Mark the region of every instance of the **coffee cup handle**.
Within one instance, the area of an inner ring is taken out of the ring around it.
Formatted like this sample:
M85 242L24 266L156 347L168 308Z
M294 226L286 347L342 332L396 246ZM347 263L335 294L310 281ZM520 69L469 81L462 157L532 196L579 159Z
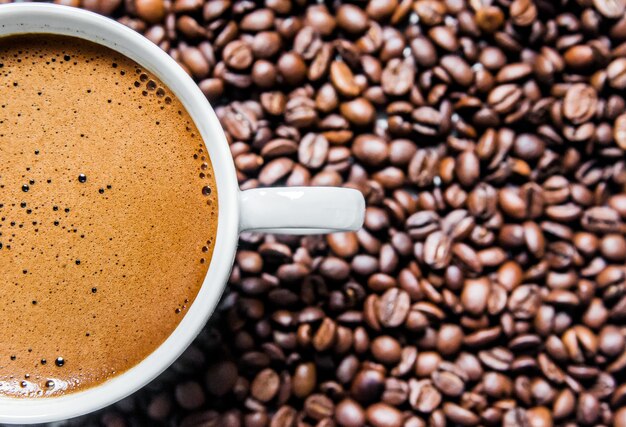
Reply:
M240 231L261 232L298 235L329 233L343 231L354 231L361 228L364 220L365 208L365 201L362 193L354 189L331 187L282 187L278 188L262 188L240 191L239 197L240 205Z

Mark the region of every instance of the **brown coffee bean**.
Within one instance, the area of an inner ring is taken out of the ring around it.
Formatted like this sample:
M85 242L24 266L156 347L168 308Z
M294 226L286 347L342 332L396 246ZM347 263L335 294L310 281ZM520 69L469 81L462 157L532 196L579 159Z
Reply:
M411 117L414 119L413 129L420 134L426 136L434 136L440 133L443 119L442 114L436 109L429 107L420 107L412 111Z
M475 426L479 424L480 420L478 416L472 412L454 403L446 402L443 406L443 410L447 418L454 423L463 426Z
M584 70L590 67L594 62L596 56L591 46L585 45L576 45L569 48L564 54L563 58L568 66L574 69Z
M190 381L184 383L178 384L175 391L176 402L183 408L188 410L200 408L204 404L205 400L204 394L201 387L197 382Z
M463 392L465 388L465 384L461 378L455 374L451 372L443 371L436 370L431 376L434 386L443 394L447 396L454 397L460 396Z
M309 126L316 122L317 118L317 114L315 110L315 102L309 98L299 96L291 99L286 103L284 113L286 122L291 125L297 128L304 128Z
M477 316L483 314L488 302L491 285L487 278L480 278L478 279L469 279L465 280L463 290L461 296L461 302L465 310L471 314Z
M316 30L320 35L327 36L331 34L335 28L336 24L335 18L330 14L325 5L320 5L308 6L305 17L305 22Z
M552 414L550 410L544 406L537 406L527 410L527 417L529 426L538 427L548 427L553 425L553 418Z
M442 23L446 13L447 12L445 4L440 2L429 0L419 0L414 4L413 8L420 20L420 21L429 26L437 25Z
M247 68L251 65L253 60L252 51L247 44L239 40L235 40L226 45L222 53L226 64L230 67L237 70L243 70Z
M294 51L300 55L303 59L308 60L314 59L323 47L323 41L317 32L311 27L306 26L297 33L293 43Z
M356 126L365 126L372 123L374 120L376 111L372 104L367 99L360 97L351 101L345 102L340 104L340 111L343 116Z
M345 96L351 97L355 97L359 95L362 90L356 82L353 74L348 65L341 61L332 61L330 68L330 75L331 81L338 92Z
M429 39L442 49L452 52L456 51L459 47L459 43L454 31L451 27L443 26L435 26L428 31L428 35Z
M578 403L576 413L576 417L578 421L582 424L586 425L590 425L594 423L597 419L599 415L599 403L597 399L592 394L588 393L582 393L578 399Z
M432 351L419 352L416 362L416 375L420 378L429 377L436 369L439 364L442 360L442 356L437 353Z
M428 235L424 244L423 257L425 263L435 269L442 269L449 265L452 253L451 249L452 247L452 241L447 235L440 231L436 231Z
M166 12L164 2L161 0L135 0L134 3L135 12L141 19L150 23L157 23L163 20Z
M259 180L262 184L266 185L270 185L275 183L279 180L286 176L292 169L294 165L293 161L287 158L278 158L265 165L262 169L259 175Z
M563 115L573 123L576 124L580 124L589 120L596 113L597 103L597 95L595 90L591 87L584 84L574 84L567 90L563 103Z
M382 403L376 403L369 406L366 411L366 417L369 424L373 427L398 427L402 426L403 416L401 412L394 407L381 402Z
M613 131L613 137L618 146L622 149L626 151L626 113L618 116L615 120Z
M525 63L512 63L501 67L499 71L496 76L496 81L499 83L507 83L526 78L532 73L532 68L529 64Z
M504 53L498 47L492 46L487 46L481 50L479 57L479 62L485 67L490 70L495 71L500 69L505 66L506 62L506 57Z
M612 61L608 66L606 70L608 82L610 86L616 89L622 89L626 87L626 58L619 58Z
M522 319L531 319L537 311L541 301L539 293L539 288L535 285L522 285L515 288L509 298L508 307L515 318Z
M296 421L297 414L296 410L289 406L283 406L276 411L270 422L270 427L281 427L294 426Z
M626 339L616 326L608 325L603 327L598 338L600 351L609 356L613 357L622 353L625 347Z
M326 238L328 244L335 254L343 258L349 258L357 254L358 250L358 241L354 232L345 232L341 233L337 233L329 234Z
M313 394L306 399L304 403L304 410L307 415L313 419L317 420L321 420L325 418L330 417L333 415L335 407L333 402L327 397L322 394Z
M378 301L377 310L377 315L381 325L385 327L398 327L403 323L408 315L410 304L409 294L402 290L395 288L391 288L384 293Z
M362 407L356 401L346 398L337 404L334 417L335 421L342 427L359 427L365 424L365 413Z
M390 364L396 363L400 360L401 354L401 346L395 339L389 336L383 335L374 339L371 344L371 351L374 358L381 363Z
M200 50L196 48L192 47L187 47L181 51L181 59L184 65L188 67L194 77L199 78L203 78L208 75L210 70L210 66L208 62L202 54Z
M360 403L367 403L375 401L380 397L384 389L384 376L381 372L371 369L363 369L355 377L352 383L350 390L352 397Z
M476 25L482 30L487 33L492 33L498 30L502 25L504 21L504 15L501 9L497 7L486 6L484 7L480 7L476 12Z
M293 392L296 397L300 398L304 398L312 393L316 386L317 377L315 364L311 363L304 363L297 366L292 379Z
M480 176L480 165L479 160L474 151L467 150L460 154L456 162L455 174L462 185L467 187L474 186Z
M516 105L522 96L522 91L516 84L504 84L494 88L494 89L490 91L487 100L488 104L495 112L503 114L504 113L509 113Z
M447 55L440 58L440 63L443 68L459 86L470 86L474 79L474 74L471 68L461 57L454 55Z
M262 59L268 59L274 56L281 49L281 39L279 33L272 31L263 31L257 33L252 40L250 47L255 58Z
M277 71L275 66L271 62L264 60L257 60L253 65L251 73L251 78L253 83L259 87L266 88L270 88L274 86L277 80Z
M451 324L443 324L439 329L437 336L436 349L443 355L448 356L456 354L459 350L463 341L463 331L459 326Z
M352 151L357 158L366 164L374 166L381 165L388 159L389 153L389 148L384 139L375 135L363 134L355 139L352 146Z
M594 0L593 2L594 8L604 16L608 18L619 18L623 16L626 6L623 2L618 1L604 0Z
M261 402L267 402L276 396L280 383L280 379L277 373L271 369L267 368L258 373L251 384L250 390L252 395Z
M408 397L408 385L406 381L400 380L396 378L388 378L385 383L385 390L381 398L383 402L391 405L398 406L402 404L407 401Z
M336 339L337 327L336 323L332 320L326 316L322 322L319 328L313 337L312 343L315 349L319 351L324 351L330 349L334 344Z
M386 1L380 0L369 0L366 9L366 13L373 19L378 20L382 20L392 15L398 6L397 0Z
M525 160L534 160L539 158L544 152L545 148L545 144L540 138L535 135L531 134L521 134L516 137L514 147L514 151L516 155Z
M294 86L299 84L306 78L307 66L298 54L294 52L287 52L280 56L277 65L279 71L286 83Z
M435 65L438 61L437 52L435 47L431 41L427 38L419 35L411 41L410 45L412 54L416 61L418 65L429 68Z
M407 94L413 85L415 74L415 68L413 64L407 60L402 60L398 58L392 58L387 64L382 72L381 77L382 89L387 94L395 96L401 96Z
M511 380L506 376L502 374L495 372L487 372L482 378L482 384L487 395L494 398L505 398L510 396L513 390L513 384Z
M263 267L263 261L261 257L258 253L250 251L239 251L236 258L237 264L241 269L243 271L254 274L256 273L260 273Z
M298 158L301 164L313 169L321 167L327 159L329 145L327 139L322 135L309 133L303 137L298 148Z
M507 371L510 367L513 360L513 354L509 351L501 347L496 347L490 350L480 351L478 355L479 358L483 364L492 369L498 371Z
M272 28L274 23L274 11L270 9L257 9L245 15L239 24L240 29L244 31L256 32L261 31L268 30Z
M606 207L593 207L585 211L581 220L581 223L584 229L595 232L614 232L619 231L620 226L622 224L618 213L613 209Z
M433 412L440 404L442 400L441 394L433 384L431 380L427 379L418 381L413 379L409 380L409 387L410 391L409 400L411 407L423 413L427 414Z
M411 181L419 186L429 186L433 181L439 165L440 157L436 151L431 149L418 149L417 151L411 160L408 167L408 174Z
M368 24L368 18L365 12L360 8L350 4L343 4L338 8L336 17L338 26L345 31L351 34L359 35L360 34L367 30Z
M122 3L121 0L89 0L82 2L82 7L86 9L100 14L109 15L113 13L120 5ZM75 4L71 2L65 3L57 3L58 4L63 4L69 6L77 7L80 5L77 3Z

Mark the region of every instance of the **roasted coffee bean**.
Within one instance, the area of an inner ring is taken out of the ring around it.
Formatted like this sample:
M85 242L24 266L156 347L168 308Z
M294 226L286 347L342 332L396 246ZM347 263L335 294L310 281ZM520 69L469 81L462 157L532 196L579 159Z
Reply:
M358 84L356 83L355 78L350 68L343 61L333 61L330 67L330 78L332 83L339 93L345 96L352 97L358 96L361 90Z
M389 153L389 148L385 140L375 135L361 135L353 142L352 151L357 158L366 164L374 166L383 164L388 159Z
M411 407L419 411L427 414L432 412L440 405L442 398L441 394L429 379L421 380L417 381L412 378L409 382L409 390L410 388L409 400Z
M308 167L313 169L318 168L324 164L328 155L328 151L329 145L327 139L322 135L310 133L305 135L301 141L298 150L298 156L299 162Z
M469 410L462 407L454 403L450 402L446 402L443 406L443 410L446 416L446 418L456 424L464 426L475 426L479 424L480 420L479 416Z
M465 388L463 380L458 376L452 372L442 371L437 370L432 374L431 378L434 385L441 393L447 396L454 397L460 396L463 392Z
M279 59L277 65L280 73L287 84L292 85L297 85L305 79L307 70L306 65L300 56L294 52L290 52L282 55Z
M274 371L270 369L266 369L258 373L251 385L251 394L257 399L263 402L266 402L272 399L278 391L280 380L278 374Z
M491 285L488 279L484 278L478 279L467 279L464 284L463 290L461 296L461 302L465 310L471 314L477 316L483 314L483 313L487 306Z
M356 401L349 399L345 399L337 404L334 419L341 427L358 427L365 424L365 413L362 407Z
M378 301L377 314L381 325L385 327L398 327L403 323L408 315L410 307L410 298L408 292L395 288L391 288L384 293Z
M340 105L340 111L346 119L355 125L360 126L365 126L369 125L374 121L376 112L374 107L367 99L360 97L353 100L345 102Z
M400 359L401 355L401 348L399 343L392 337L383 335L374 339L371 344L371 351L374 359L382 363L391 364L397 363Z
M367 29L368 23L368 18L365 12L360 8L356 6L348 4L344 4L338 8L336 17L338 26L349 33L358 35L362 33Z
M403 417L402 413L399 410L392 406L381 402L370 405L366 410L366 418L369 424L375 427L398 427L402 425Z
M567 90L563 103L563 115L573 123L578 124L589 121L588 120L595 115L597 103L597 94L593 88L584 84L574 84Z
M384 388L384 376L380 371L371 369L364 369L357 374L352 382L352 385L350 391L355 400L361 403L366 403L374 401L380 397Z
M447 235L440 231L436 231L428 235L424 244L423 253L423 257L424 263L435 269L443 269L449 264L452 254L452 241Z
M407 94L411 88L414 80L415 72L415 68L413 64L407 60L402 60L398 58L393 58L388 62L381 75L382 90L387 94L395 96L399 96Z
M480 168L479 159L473 151L467 150L460 154L456 162L456 167L455 172L457 177L462 185L468 187L475 185L480 175Z
M457 353L462 345L463 337L463 331L459 326L451 324L444 324L439 329L437 336L436 347L439 352L445 356L449 356Z
M248 68L252 64L253 58L251 48L245 43L239 40L230 42L226 45L223 51L224 61L228 66L237 70L242 70Z
M334 414L334 409L335 409L333 401L327 397L321 394L313 394L306 399L304 403L304 412L311 418L316 420L320 420L325 418L330 417Z

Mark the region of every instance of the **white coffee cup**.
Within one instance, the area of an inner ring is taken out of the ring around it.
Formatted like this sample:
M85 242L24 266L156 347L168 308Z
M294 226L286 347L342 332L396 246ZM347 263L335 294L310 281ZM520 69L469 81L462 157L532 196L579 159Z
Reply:
M155 74L175 93L190 114L203 138L214 168L218 198L218 226L214 253L204 282L194 302L178 326L163 344L135 367L97 386L78 392L58 397L44 398L16 398L0 397L0 423L37 423L61 420L92 412L115 402L134 392L152 380L174 362L201 330L212 313L224 289L234 260L239 233L243 231L258 231L297 234L310 234L337 231L356 230L362 226L365 205L362 193L351 189L324 187L308 187L270 188L241 191L238 186L233 160L221 125L205 97L193 81L173 59L141 35L112 20L80 9L46 4L21 4L0 5L0 36L28 33L56 34L74 36L101 44L124 54Z

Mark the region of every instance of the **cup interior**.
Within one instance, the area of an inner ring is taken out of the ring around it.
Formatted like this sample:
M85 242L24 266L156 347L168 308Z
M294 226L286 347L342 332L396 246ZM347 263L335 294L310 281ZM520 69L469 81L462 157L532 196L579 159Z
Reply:
M194 121L201 135L212 162L218 195L218 223L214 253L202 286L194 302L177 327L162 345L141 362L129 370L93 388L59 397L39 398L16 398L0 397L0 423L37 423L57 421L85 414L107 406L129 395L148 383L175 361L199 333L214 310L224 289L235 255L239 223L238 188L234 165L223 130L212 108L193 80L166 53L139 34L112 20L83 10L48 4L22 4L0 5L0 37L11 35L36 33L66 35L84 39L106 46L123 54L155 74L179 98Z

